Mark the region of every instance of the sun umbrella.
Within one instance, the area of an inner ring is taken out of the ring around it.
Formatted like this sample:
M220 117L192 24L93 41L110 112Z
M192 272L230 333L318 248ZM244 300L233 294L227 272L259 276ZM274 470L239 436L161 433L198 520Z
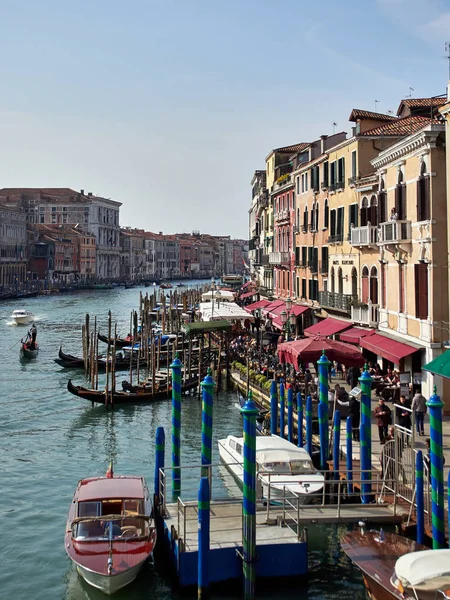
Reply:
M298 369L299 362L306 363L318 361L324 350L328 359L342 363L346 366L362 366L365 362L361 352L356 349L353 345L337 341L321 336L316 336L290 342L286 342L279 345L277 351L280 362L291 364Z

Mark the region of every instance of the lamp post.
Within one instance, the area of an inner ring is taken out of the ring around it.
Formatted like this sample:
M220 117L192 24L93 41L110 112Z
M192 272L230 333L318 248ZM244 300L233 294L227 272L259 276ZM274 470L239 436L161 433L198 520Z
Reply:
M216 287L216 283L214 278L211 278L211 298L212 306L211 317L211 321L213 321L214 311L214 299Z
M285 309L281 312L280 316L283 327L286 333L286 341L290 341L291 329L293 327L295 327L296 321L296 315L292 311L292 307L293 303L291 298L287 298L285 304Z

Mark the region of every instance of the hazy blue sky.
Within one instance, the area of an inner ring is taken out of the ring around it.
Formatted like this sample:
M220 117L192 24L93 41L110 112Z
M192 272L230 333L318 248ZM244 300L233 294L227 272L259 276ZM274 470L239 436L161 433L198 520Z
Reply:
M251 179L254 169L264 168L264 158L272 148L317 138L322 133L331 133L334 120L338 130L349 130L348 117L353 107L371 109L396 111L399 101L413 87L416 98L445 92L449 68L444 59L444 42L450 39L450 6L448 0L284 0L127 0L44 0L0 1L0 137L0 187L69 186L122 201L121 223L167 233L196 230L247 238Z

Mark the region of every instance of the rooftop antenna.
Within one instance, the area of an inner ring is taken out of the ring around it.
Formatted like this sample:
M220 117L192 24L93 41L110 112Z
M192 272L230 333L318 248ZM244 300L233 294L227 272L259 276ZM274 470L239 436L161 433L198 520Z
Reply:
M387 113L389 115L393 115L393 111L392 110L388 110Z
M407 98L412 98L412 92L415 90L411 87L409 87L409 96L408 94Z
M374 104L375 102L375 112L377 112L377 105L380 101L375 99Z
M447 52L447 56L445 57L449 62L449 82L450 80L450 42L446 42L445 45L445 51Z
M335 132L337 124L338 123L334 122L332 123L333 129L333 134L334 136Z

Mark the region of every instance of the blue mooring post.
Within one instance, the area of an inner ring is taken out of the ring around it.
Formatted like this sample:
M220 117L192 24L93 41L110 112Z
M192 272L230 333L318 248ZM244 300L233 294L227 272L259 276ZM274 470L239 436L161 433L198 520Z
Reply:
M177 355L172 364L170 365L172 369L172 495L175 497L179 495L181 490L181 472L180 468L181 460L181 443L180 439L181 433L181 374L182 364Z
M306 411L305 428L306 446L306 450L311 457L312 455L312 400L311 396L307 396L306 401Z
M287 435L288 442L292 442L293 430L293 391L291 387L287 390L287 409L288 407L287 422L288 430Z
M340 457L340 413L337 409L334 414L334 421L333 426L334 430L333 441L333 461L334 479L339 479Z
M371 405L371 389L372 377L370 376L366 363L364 371L359 379L361 390L361 404L360 447L360 459L362 487L362 495L361 499L363 504L370 503L371 499L371 456L372 441L371 434L371 418L372 414Z
M319 428L320 446L320 462L321 470L325 470L327 466L328 452L328 426L327 419L328 413L326 405L322 402L319 402L318 407Z
M352 433L353 435L352 426L352 417L348 416L346 420L346 465L348 488L348 493L353 494L353 476L352 453Z
M155 445L155 460L154 483L154 495L159 499L160 489L160 470L164 469L165 449L165 432L163 427L158 426L156 430Z
M443 548L445 544L444 503L443 474L443 452L442 429L442 409L444 404L436 392L436 385L433 394L427 403L429 409L430 421L430 453L431 475L432 499L432 533L433 549Z
M278 395L277 384L274 379L271 384L270 393L271 418L270 422L271 432L272 436L277 434L278 410Z
M243 565L244 587L244 600L253 600L255 593L256 567L256 418L258 411L253 401L250 393L247 401L241 409L241 412L244 418L244 446L243 450L244 454L243 472Z
M203 600L208 597L209 579L209 561L210 539L210 489L208 477L201 477L198 495L198 600Z
M202 435L201 458L202 469L201 472L202 477L212 476L210 472L212 461L212 441L213 419L213 389L215 385L214 381L211 375L211 369L208 367L207 375L201 383L202 391Z
M303 406L302 397L300 391L297 394L297 429L298 445L299 449L303 447Z
M284 385L282 382L280 385L280 437L285 438L284 434L285 412L285 390Z
M416 512L416 539L417 543L423 544L424 536L424 491L423 468L423 458L422 451L418 450L416 457L416 506L417 504Z

